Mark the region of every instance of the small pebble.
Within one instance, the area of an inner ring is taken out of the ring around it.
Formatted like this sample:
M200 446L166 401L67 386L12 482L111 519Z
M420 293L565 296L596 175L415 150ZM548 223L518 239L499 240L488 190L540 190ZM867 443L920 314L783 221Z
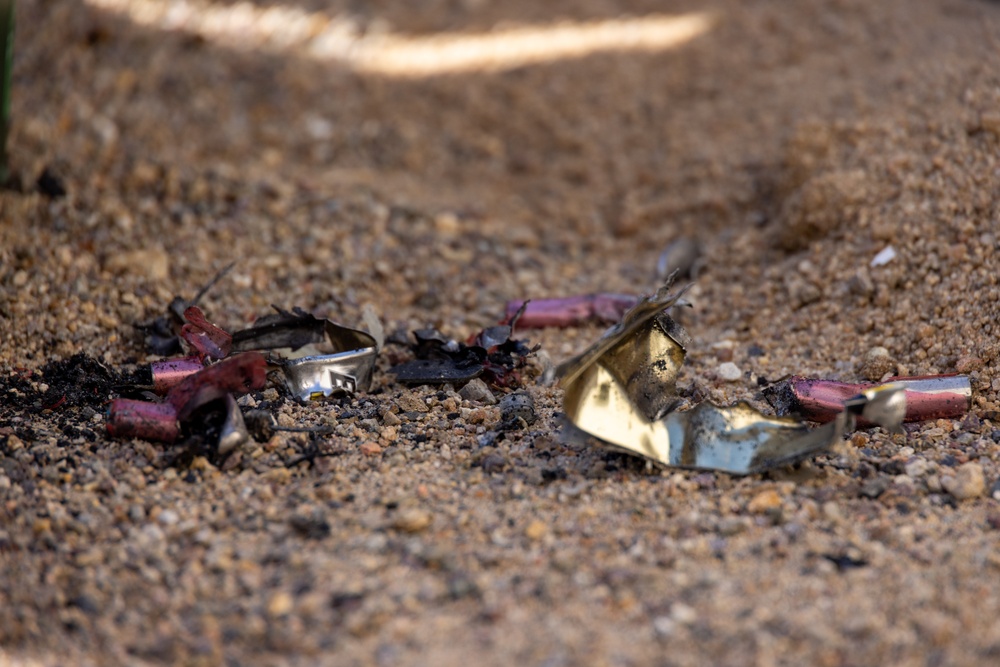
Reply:
M782 501L781 496L773 489L769 489L761 492L754 496L749 502L747 506L747 511L753 514L761 514L781 507Z
M871 267L878 267L886 265L896 257L896 250L890 245L885 248L875 255L870 264Z
M271 596L267 605L267 611L268 615L274 617L287 615L292 611L294 602L292 597L288 592L280 591Z
M402 393L395 401L396 404L402 412L419 412L421 413L428 412L429 408L425 402L413 393L407 390Z
M862 377L872 382L878 382L887 374L894 370L896 365L889 352L885 347L873 347L865 355L860 371Z
M487 405L493 405L497 403L497 400L487 385L480 378L474 378L458 391L459 395L464 399L474 403L481 403Z
M361 444L359 448L360 452L365 456L371 457L381 455L383 450L381 446L374 442L369 441Z
M956 468L953 475L944 475L941 479L942 486L947 492L960 501L979 497L984 495L986 490L985 476L982 466L975 462L969 462Z
M955 368L958 373L965 374L982 369L983 364L982 360L976 357L965 356L958 359L956 363Z
M167 509L160 512L157 518L158 522L166 526L175 525L179 520L179 516L175 511Z
M542 538L547 532L547 524L539 519L534 519L525 527L524 534L529 540L536 541Z
M890 483L889 480L883 477L876 477L865 482L861 487L859 491L860 495L868 498L875 499L882 495L888 488Z
M906 475L912 478L920 477L927 473L929 466L925 459L916 458L908 462L905 467Z
M685 237L681 237L669 243L658 258L656 269L657 278L662 281L673 272L677 272L676 279L683 279L695 276L696 272L695 267L701 253L700 245L697 240Z
M502 415L504 421L522 420L529 425L535 422L537 417L536 415L534 401L530 395L524 392L517 392L506 396L501 399L499 403Z
M433 518L431 514L425 510L417 508L407 508L399 511L392 522L392 527L398 530L410 533L416 533L421 532L426 529L431 525Z
M742 376L741 370L739 368L735 363L730 362L726 362L719 365L716 371L717 376L722 380L730 382L739 380Z

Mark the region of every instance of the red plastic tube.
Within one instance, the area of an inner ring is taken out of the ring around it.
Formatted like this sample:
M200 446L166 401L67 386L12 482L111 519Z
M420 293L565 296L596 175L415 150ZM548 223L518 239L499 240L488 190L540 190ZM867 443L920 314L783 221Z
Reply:
M176 440L181 432L176 410L171 403L156 403L120 398L112 401L106 425L108 434L113 437L129 438L133 437L170 443Z
M619 294L601 293L562 298L531 300L517 321L516 328L568 327L594 320L609 322L618 322L624 313L638 302L639 297ZM524 304L523 300L506 302L505 321L510 322Z
M196 409L200 406L231 393L241 395L253 390L263 389L266 382L267 363L263 354L256 352L249 352L227 358L192 375L186 377L170 391L166 401L173 405L180 419L184 420Z
M971 385L968 377L963 374L890 378L888 382L902 384L905 389L907 405L904 421L913 422L963 416L971 407ZM811 421L826 422L832 421L843 409L846 400L882 383L847 383L794 376L785 381L788 392L784 397L788 409ZM859 417L858 426L871 426Z
M150 364L153 381L153 388L154 392L161 395L165 394L187 377L204 369L204 365L199 356L187 357L157 361Z
M181 329L181 337L194 347L202 355L217 359L222 359L228 356L232 348L232 336L224 330L208 321L201 310L195 306L190 306L184 312L184 317L187 322Z

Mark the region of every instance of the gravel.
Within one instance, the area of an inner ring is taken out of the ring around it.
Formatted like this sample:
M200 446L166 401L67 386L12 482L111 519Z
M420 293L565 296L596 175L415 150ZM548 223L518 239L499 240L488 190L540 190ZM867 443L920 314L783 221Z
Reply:
M999 650L1000 593L985 585L995 568L1000 509L986 489L1000 477L1000 288L998 282L1000 56L990 40L1000 32L1000 4L975 0L769 3L710 2L716 20L704 35L666 50L606 52L507 69L405 79L367 73L261 36L230 42L186 32L194 19L138 25L115 10L121 2L21 3L14 84L11 160L23 188L0 194L0 659L19 664L582 664L885 664L988 664ZM564 360L602 334L602 325L515 332L541 351L508 387L487 387L494 398L531 396L535 420L445 386L402 387L386 369L413 357L405 345L386 343L368 394L300 404L279 387L252 394L242 405L269 412L280 426L325 426L330 435L273 431L222 459L196 436L172 446L107 438L102 423L107 401L153 360L133 324L157 318L175 295L188 297L234 259L234 269L200 302L211 322L236 330L278 307L299 306L355 327L370 304L391 333L435 327L461 340L500 320L506 300L654 289L657 258L676 239L690 239L700 250L688 307L675 313L694 338L678 386L684 403L746 401L765 411L757 382L793 374L863 381L867 352L884 347L898 374L970 373L976 418L909 425L904 435L865 430L814 461L748 478L659 469L566 431L559 388L537 384L544 359ZM410 38L686 10L642 2L352 3L334 0L308 28ZM888 245L897 255L883 266L869 264ZM734 364L741 376L723 382L719 364Z

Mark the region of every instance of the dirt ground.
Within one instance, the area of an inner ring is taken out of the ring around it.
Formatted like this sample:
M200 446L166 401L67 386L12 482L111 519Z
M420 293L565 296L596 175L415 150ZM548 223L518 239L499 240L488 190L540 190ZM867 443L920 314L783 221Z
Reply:
M110 664L577 665L980 665L1000 659L1000 435L1000 3L981 0L707 0L402 1L170 2L31 0L19 3L11 155L22 189L0 193L0 665ZM382 354L370 393L301 405L273 387L246 400L287 425L328 424L335 434L319 439L283 432L225 462L145 441L108 439L102 410L124 378L152 360L133 324L157 317L175 294L189 297L229 261L237 265L201 302L212 322L236 330L276 306L299 306L355 326L370 303L391 332L435 326L460 340L501 318L505 300L596 292L647 293L656 287L656 259L669 241L696 238L704 250L683 322L694 339L680 384L683 395L768 408L759 387L790 373L859 381L870 349L888 349L888 374L968 373L975 393L969 416L921 424L900 435L861 430L833 452L799 466L748 477L666 470L565 435L559 391L532 379L546 361L565 359L601 334L603 324L517 333L543 350L525 379L539 418L525 428L497 433L499 407L459 396L453 387L402 387L385 370L410 352L392 345ZM389 43L438 46L458 34L467 46L534 30L543 36L537 58L446 66L407 50L396 69L378 67ZM560 54L552 29L665 19L699 27L658 44ZM731 359L743 377L725 382L717 369ZM870 261L889 245L897 257L875 268Z

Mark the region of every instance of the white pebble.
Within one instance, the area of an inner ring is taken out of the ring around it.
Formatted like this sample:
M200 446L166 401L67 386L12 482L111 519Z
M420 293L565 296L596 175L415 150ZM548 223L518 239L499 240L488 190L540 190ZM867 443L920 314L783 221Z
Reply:
M879 252L872 260L870 264L871 267L875 267L884 266L897 256L894 248L890 245Z
M176 524L179 520L179 516L175 511L171 510L163 510L157 518L160 523L168 526Z
M721 364L720 364L717 370L717 374L719 378L725 381L735 381L741 378L742 374L739 368L733 362L726 362Z

